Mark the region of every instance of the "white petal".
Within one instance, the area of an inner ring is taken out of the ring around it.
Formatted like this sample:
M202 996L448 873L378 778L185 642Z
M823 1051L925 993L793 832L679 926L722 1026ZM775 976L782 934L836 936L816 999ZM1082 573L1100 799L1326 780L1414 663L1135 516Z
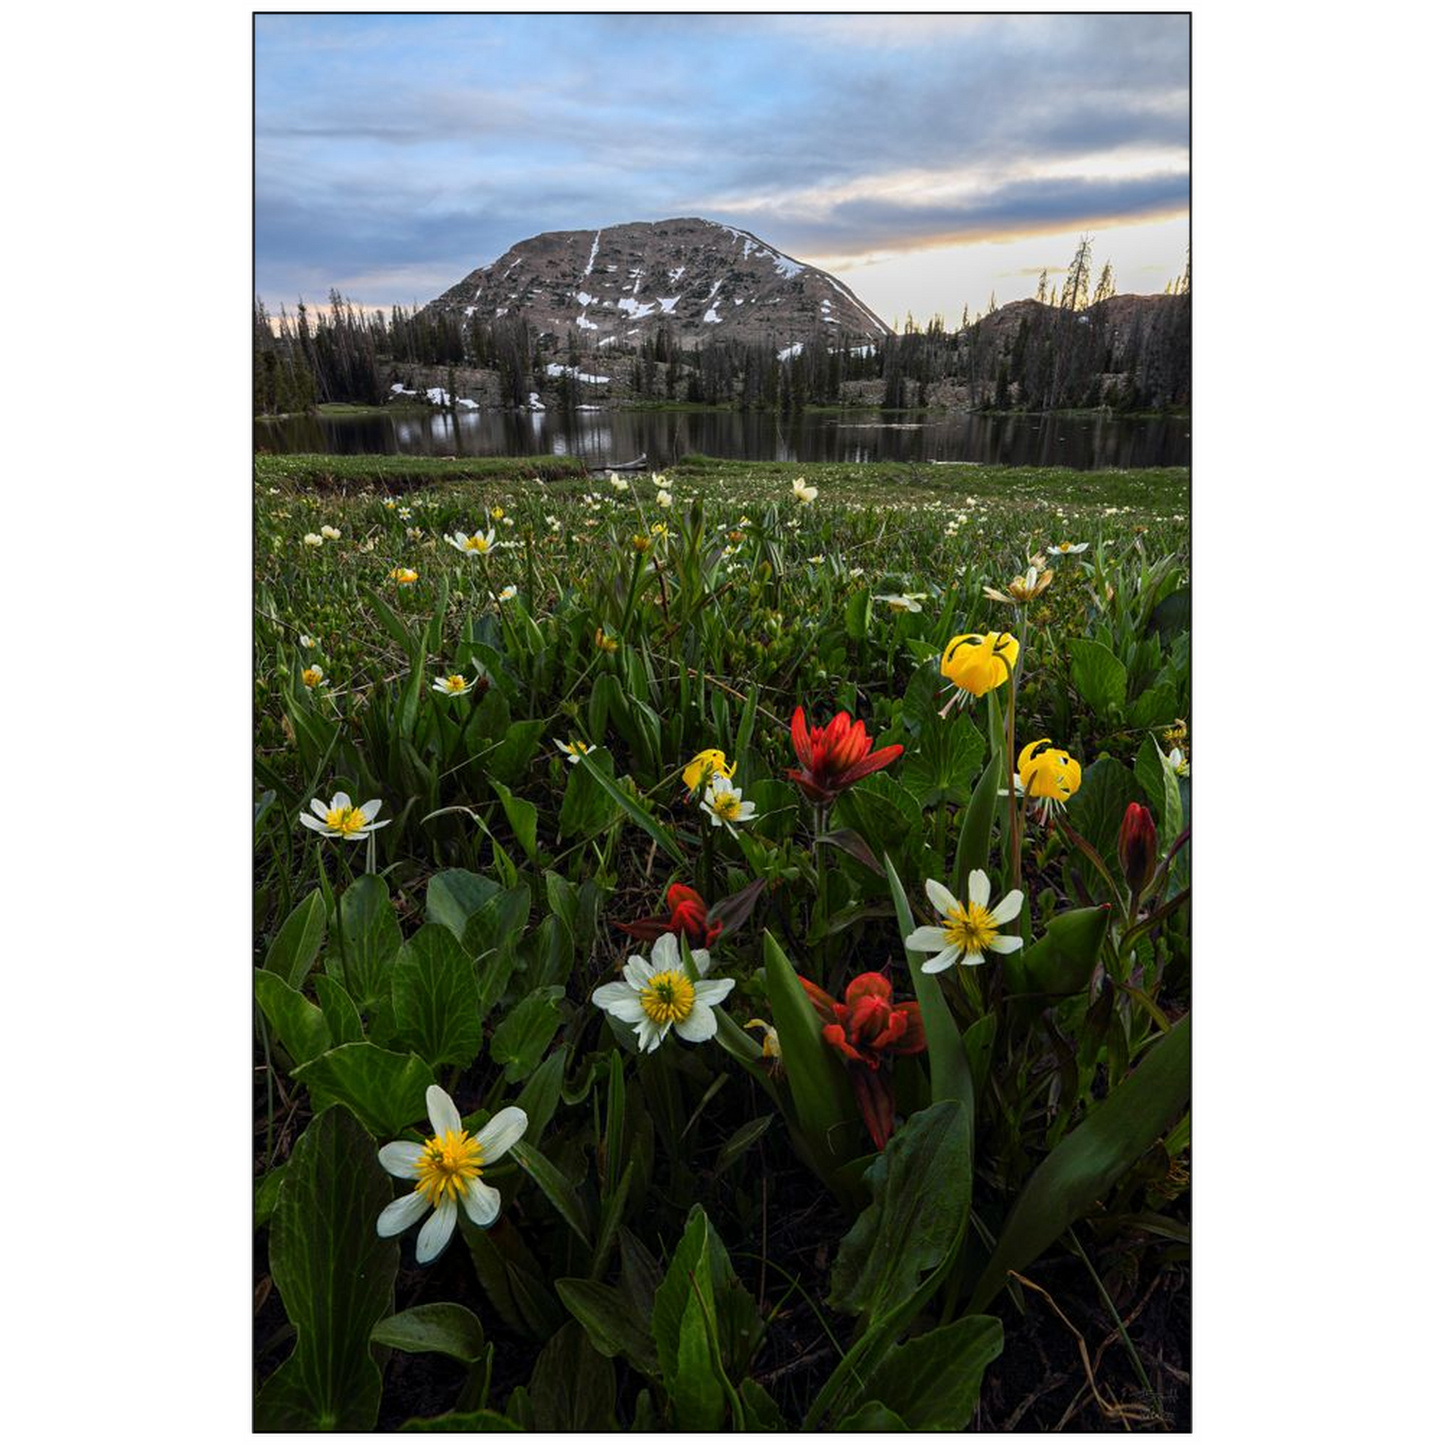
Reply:
M1001 923L1007 923L1013 921L1018 915L1022 907L1024 896L1021 890L1013 889L991 911L996 922Z
M373 799L362 805L360 810L366 823L370 824L382 807L382 799Z
M411 1180L414 1184L417 1177L415 1164L422 1151L422 1145L403 1141L396 1141L383 1146L378 1154L379 1161L384 1169L394 1177Z
M462 1126L460 1116L453 1101L447 1093L435 1084L428 1086L426 1093L427 1112L434 1134L440 1136L449 1131L460 1132Z
M655 1051L660 1044L665 1028L661 1028L650 1018L644 1017L637 1027L637 1034L641 1050L645 1052Z
M959 951L955 948L949 948L938 955L925 961L920 967L922 972L930 974L941 973L951 967L957 958Z
M695 999L698 1004L708 1006L720 1003L729 995L736 981L730 978L724 978L700 982L695 985Z
M634 955L629 957L623 968L623 978L635 989L641 989L646 985L650 976L647 960L639 956ZM596 997L594 993L594 1002Z
M525 1111L515 1106L509 1106L499 1111L480 1131L478 1138L482 1151L484 1164L489 1164L505 1155L518 1140L523 1137L528 1126L528 1118Z
M419 1265L428 1264L440 1254L451 1238L457 1220L457 1205L450 1197L440 1203L431 1217L421 1229L417 1242L416 1258Z
M696 973L700 979L706 976L711 967L711 958L708 950L704 949L691 950L691 956Z
M325 803L319 799L313 798L310 803L310 807L313 813L319 818L324 819L326 815L327 809Z
M679 969L681 965L681 956L677 938L673 933L662 934L655 942L651 954L651 972L668 969Z
M981 869L975 869L970 872L968 882L968 890L970 902L982 906L987 906L990 890L990 885L986 872Z
M918 952L929 953L940 951L948 946L946 934L941 927L926 926L916 928L904 941L905 948Z
M350 802L349 795L343 792L337 792L333 797L330 805L332 809L342 809L350 807Z
M975 952L963 954L961 961L964 966L971 967L975 967L981 965L984 961L982 952L975 951Z
M718 1026L716 1016L711 1008L700 1001L695 1004L687 1017L674 1025L680 1037L691 1042L700 1042L712 1037L716 1034Z
M989 946L991 951L998 953L1011 953L1023 947L1023 939L1015 935L1000 935Z
M638 1001L637 989L622 981L613 981L597 987L591 995L591 1001L598 1006L611 1011L615 1005Z
M329 832L328 826L323 822L307 814L301 814L298 819L303 825L320 833L325 834Z
M958 901L954 896L942 883L929 878L925 884L925 891L931 903L940 914L947 915L958 907Z
M500 1210L501 1197L498 1190L479 1179L473 1179L462 1199L462 1207L472 1222L483 1228L489 1227L496 1219Z
M395 1200L383 1210L377 1221L377 1232L382 1237L389 1237L402 1233L426 1213L429 1206L425 1195L414 1191Z

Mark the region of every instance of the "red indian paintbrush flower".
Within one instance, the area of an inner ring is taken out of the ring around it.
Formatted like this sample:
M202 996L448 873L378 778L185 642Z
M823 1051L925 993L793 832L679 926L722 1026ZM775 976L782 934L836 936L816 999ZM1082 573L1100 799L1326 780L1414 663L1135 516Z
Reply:
M795 711L791 724L792 741L802 771L788 769L788 776L798 784L808 798L817 804L830 805L840 792L852 784L895 761L904 751L902 745L893 744L871 752L872 740L862 720L853 720L846 711L839 712L825 727L810 728L800 705Z
M1136 894L1148 883L1154 874L1157 857L1157 832L1152 816L1147 808L1137 803L1130 803L1125 813L1118 837L1118 856L1127 883L1131 891Z
M681 936L685 934L691 947L710 946L722 931L722 922L707 923L708 905L697 891L685 884L677 883L669 887L665 896L670 913L618 925L625 933L644 941L652 941L668 933Z
M890 1056L918 1054L927 1046L918 1002L893 1002L891 983L882 975L871 971L851 980L841 1003L804 978L799 980L823 1023L822 1037L843 1055L861 1112L875 1147L882 1151L893 1131L894 1099L891 1077L883 1065Z

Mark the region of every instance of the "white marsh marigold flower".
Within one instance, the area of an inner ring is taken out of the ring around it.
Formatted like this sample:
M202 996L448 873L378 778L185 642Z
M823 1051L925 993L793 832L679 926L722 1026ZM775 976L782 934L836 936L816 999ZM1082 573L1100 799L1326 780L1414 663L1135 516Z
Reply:
M464 1129L456 1105L443 1089L433 1084L426 1091L427 1112L433 1133L425 1144L397 1140L383 1146L377 1154L382 1167L394 1177L414 1182L414 1190L389 1204L377 1219L377 1233L384 1238L400 1234L431 1210L431 1216L418 1234L416 1260L422 1266L434 1260L447 1245L456 1226L458 1204L475 1224L485 1229L499 1217L500 1192L482 1181L484 1167L498 1161L523 1136L529 1123L525 1111L512 1105L502 1109L473 1137Z
M756 811L756 803L745 801L740 790L734 789L727 775L715 772L708 785L701 806L710 817L714 827L727 826L730 832L735 832L734 825L750 821Z
M802 476L794 478L792 484L793 495L797 501L803 504L809 504L816 500L818 493L818 488L807 484Z
M701 1042L714 1036L718 1026L712 1007L720 1005L733 988L733 979L705 980L711 961L707 950L693 950L691 956L698 979L689 978L683 966L677 937L669 932L655 940L650 961L634 954L624 966L622 980L602 985L590 996L595 1004L626 1023L635 1025L640 1048L646 1053L657 1050L670 1028L676 1027L678 1035L689 1042Z
M957 900L943 884L931 879L926 881L925 890L933 906L943 915L941 926L919 926L904 940L905 948L935 955L920 965L925 973L942 972L958 961L969 967L982 964L984 950L1002 954L1015 951L1024 945L1021 937L1001 934L1002 926L1014 920L1021 910L1024 894L1016 888L1004 896L993 911L988 906L990 887L987 875L982 869L975 869L969 874L968 887L969 901L966 905Z
M479 528L471 537L459 531L457 533L448 535L446 539L450 545L465 555L485 556L493 549L495 542L495 531L491 528L484 533Z
M311 814L303 813L299 816L301 823L324 836L356 841L377 829L388 825L389 820L378 822L374 821L382 805L381 799L375 799L361 805L353 805L345 792L336 792L328 805L320 799L313 798L310 804Z

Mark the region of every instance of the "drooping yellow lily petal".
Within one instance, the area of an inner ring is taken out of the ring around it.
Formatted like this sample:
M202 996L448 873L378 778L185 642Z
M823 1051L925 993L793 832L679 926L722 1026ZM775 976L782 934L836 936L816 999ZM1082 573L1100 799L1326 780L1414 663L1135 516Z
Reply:
M1017 661L1019 650L1018 640L1010 634L991 632L985 635L967 634L954 637L949 643L940 660L940 672L958 687L976 697L980 696L1005 682Z

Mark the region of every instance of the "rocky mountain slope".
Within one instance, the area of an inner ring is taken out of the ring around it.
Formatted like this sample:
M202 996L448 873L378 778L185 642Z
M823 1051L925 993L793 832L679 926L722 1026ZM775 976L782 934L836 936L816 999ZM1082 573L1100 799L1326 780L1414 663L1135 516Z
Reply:
M497 260L474 271L430 304L463 318L523 316L539 331L561 337L574 330L588 352L621 341L636 342L665 321L684 346L718 338L792 345L821 332L855 336L885 336L890 329L844 285L829 274L788 257L746 231L696 218L622 224L595 231L548 232L518 243Z

